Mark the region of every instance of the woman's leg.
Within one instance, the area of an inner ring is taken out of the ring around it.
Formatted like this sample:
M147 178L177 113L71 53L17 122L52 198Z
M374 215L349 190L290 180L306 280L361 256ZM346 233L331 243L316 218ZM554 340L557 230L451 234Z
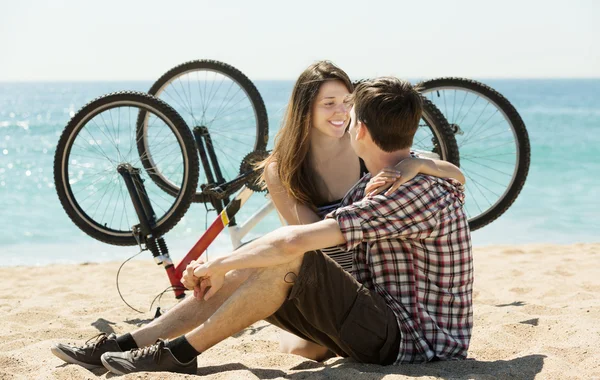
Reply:
M301 338L284 330L280 330L280 352L299 355L315 361L323 361L335 356L335 354L327 348L313 342Z

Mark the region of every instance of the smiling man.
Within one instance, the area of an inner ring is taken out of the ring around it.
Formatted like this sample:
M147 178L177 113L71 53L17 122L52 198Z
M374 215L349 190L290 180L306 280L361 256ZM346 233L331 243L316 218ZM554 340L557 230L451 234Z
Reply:
M302 338L325 346L335 354L367 363L392 364L466 358L472 327L472 293L473 273L470 234L463 206L464 200L462 185L454 180L418 175L391 193L365 198L364 190L372 175L411 156L410 147L420 119L422 106L420 94L408 82L386 77L363 82L357 86L349 100L353 105L349 130L352 147L365 162L370 173L364 177L347 193L340 208L328 215L325 220L311 224L283 227L248 244L228 255L207 263L191 263L182 282L201 299L186 300L153 323L135 332L118 337L112 336L80 348L57 344L52 351L66 361L89 366L103 364L109 371L119 374L142 371L169 371L196 374L197 356L214 345L257 321L264 319ZM353 277L330 258L316 249L341 245L353 252ZM169 341L156 339L178 337Z

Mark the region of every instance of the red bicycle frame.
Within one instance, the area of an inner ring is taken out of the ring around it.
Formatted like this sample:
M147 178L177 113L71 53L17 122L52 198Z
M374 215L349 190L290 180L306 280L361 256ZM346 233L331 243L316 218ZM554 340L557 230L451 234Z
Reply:
M253 193L254 192L246 187L236 195L236 196L219 214L215 219L210 226L176 267L168 255L164 255L161 261L167 273L177 299L183 298L185 295L183 286L181 280L184 271L191 261L198 259L206 250L209 246L230 222L231 220Z

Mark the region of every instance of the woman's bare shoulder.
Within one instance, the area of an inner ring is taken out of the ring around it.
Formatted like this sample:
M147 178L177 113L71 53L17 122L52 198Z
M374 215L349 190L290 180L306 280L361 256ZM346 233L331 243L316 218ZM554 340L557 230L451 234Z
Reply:
M264 169L264 179L266 184L270 191L274 191L273 187L281 187L282 185L278 169L277 161L273 160L266 165Z
M268 163L267 164L264 169L265 175L267 177L269 177L269 179L275 178L279 178L277 161L273 160Z

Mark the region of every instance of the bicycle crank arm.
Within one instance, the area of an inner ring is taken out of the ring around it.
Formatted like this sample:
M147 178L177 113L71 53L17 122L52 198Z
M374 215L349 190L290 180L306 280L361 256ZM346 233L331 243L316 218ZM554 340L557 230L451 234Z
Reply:
M250 171L239 175L231 181L223 183L217 186L212 187L212 186L205 188L202 193L208 196L213 197L219 200L224 199L228 197L233 193L238 190L253 176L258 176L258 172Z

